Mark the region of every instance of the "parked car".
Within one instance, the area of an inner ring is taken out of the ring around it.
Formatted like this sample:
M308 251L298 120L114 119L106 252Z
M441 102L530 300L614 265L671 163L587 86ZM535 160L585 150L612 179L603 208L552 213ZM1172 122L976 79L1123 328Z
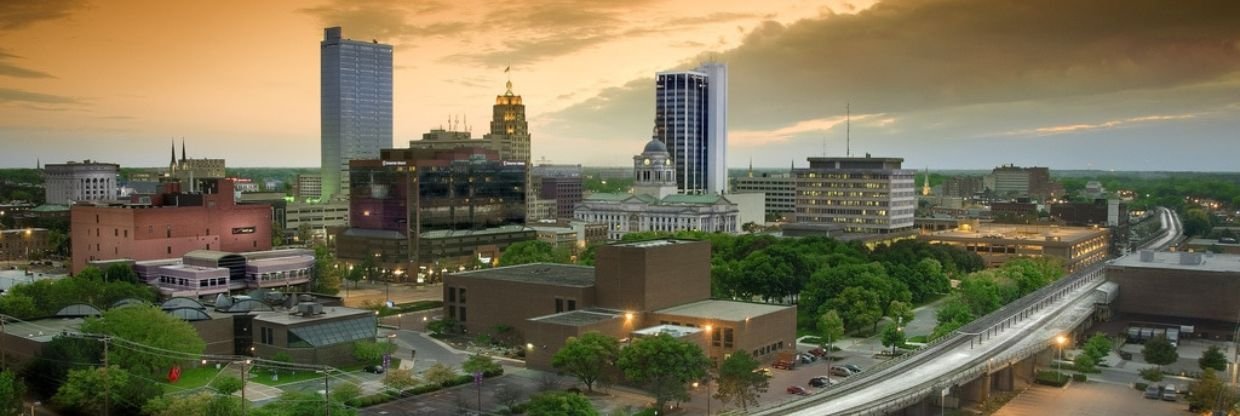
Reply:
M1147 387L1144 393L1143 397L1147 399L1159 399L1161 395L1161 387L1152 385Z
M808 364L817 361L818 357L808 353L802 353L797 355L799 361L803 364Z
M841 366L832 366L829 370L829 374L833 376L848 377L854 373L849 368Z
M1164 387L1162 392L1161 399L1165 401L1178 401L1179 395L1177 389L1174 385L1168 385Z
M825 349L820 347L816 347L816 348L809 350L808 353L817 357L821 357L827 354Z
M842 366L848 369L854 373L854 374L862 372L862 370L859 366L852 364L843 364Z
M770 379L773 375L773 371L769 368L762 368L754 370L754 372L760 373L766 377Z
M772 363L771 367L773 368L787 370L793 370L795 367L795 362L788 360L777 360Z
M378 374L383 374L385 370L384 370L383 366L379 365L374 365L372 366L368 366L364 367L364 371L371 373Z
M788 394L792 394L805 396L810 395L808 391L802 387L794 385L786 387L786 391Z
M808 383L811 387L819 388L823 388L832 385L837 384L837 381L826 376L818 376L810 379Z

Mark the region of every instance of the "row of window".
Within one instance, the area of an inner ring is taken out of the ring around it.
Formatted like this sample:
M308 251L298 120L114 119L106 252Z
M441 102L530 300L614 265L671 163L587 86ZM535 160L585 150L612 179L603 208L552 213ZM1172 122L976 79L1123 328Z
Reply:
M770 344L754 350L752 354L756 357L758 356L762 356L784 349L784 341L778 341L780 342Z

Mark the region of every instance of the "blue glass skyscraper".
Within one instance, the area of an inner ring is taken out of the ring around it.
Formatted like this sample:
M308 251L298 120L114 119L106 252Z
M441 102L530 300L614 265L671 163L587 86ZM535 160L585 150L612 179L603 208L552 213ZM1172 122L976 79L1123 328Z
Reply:
M321 170L323 199L342 198L349 196L349 160L379 159L381 149L392 145L393 114L392 93L392 46L374 41L368 42L343 39L340 27L325 28L325 36L321 44Z
M720 63L707 63L691 71L659 72L656 78L656 127L655 138L665 144L675 164L678 193L686 194L721 194L727 191L726 149L727 145L727 67Z

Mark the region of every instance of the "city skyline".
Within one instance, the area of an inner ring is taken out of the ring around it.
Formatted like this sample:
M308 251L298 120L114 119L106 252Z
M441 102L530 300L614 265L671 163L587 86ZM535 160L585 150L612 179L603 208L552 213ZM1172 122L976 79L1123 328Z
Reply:
M654 73L688 69L711 60L726 63L730 70L728 167L782 167L807 156L844 155L844 105L852 106L851 154L904 157L909 165L937 169L983 169L1007 163L1079 169L1235 171L1229 155L1240 152L1234 133L1240 122L1240 48L1240 6L1230 3L1070 2L1034 9L1016 1L946 0L712 2L706 14L698 4L646 1L614 6L568 0L512 3L497 7L481 2L401 2L377 0L363 3L328 1L145 6L136 2L47 1L7 3L0 12L0 142L5 144L0 167L33 167L37 158L46 162L91 159L139 167L164 166L169 137L187 137L199 157L228 159L228 166L316 166L319 158L318 57L312 45L325 27L343 26L346 37L394 45L394 148L442 124L450 113L485 121L492 97L503 92L509 66L515 91L526 99L534 159L599 166L625 166L630 152L648 140L654 114Z

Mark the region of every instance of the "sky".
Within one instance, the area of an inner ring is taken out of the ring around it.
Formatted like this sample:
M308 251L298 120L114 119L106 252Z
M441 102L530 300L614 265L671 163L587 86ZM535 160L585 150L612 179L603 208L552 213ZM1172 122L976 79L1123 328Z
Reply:
M678 0L508 0L375 0L158 2L122 0L9 0L0 2L0 167L33 167L36 162L96 159L135 167L166 166L170 140L186 140L190 157L225 158L230 167L319 165L319 43L324 27L342 26L345 37L394 44L394 148L455 117L468 121L477 137L485 131L494 99L510 76L516 93L524 96L536 161L622 167L648 142L654 115L653 75L658 71L691 68L709 59L729 65L728 163L731 168L805 166L807 156L844 155L846 130L853 155L904 157L906 168L981 169L1009 163L1067 169L1238 171L1240 138L1240 1L1070 0Z

